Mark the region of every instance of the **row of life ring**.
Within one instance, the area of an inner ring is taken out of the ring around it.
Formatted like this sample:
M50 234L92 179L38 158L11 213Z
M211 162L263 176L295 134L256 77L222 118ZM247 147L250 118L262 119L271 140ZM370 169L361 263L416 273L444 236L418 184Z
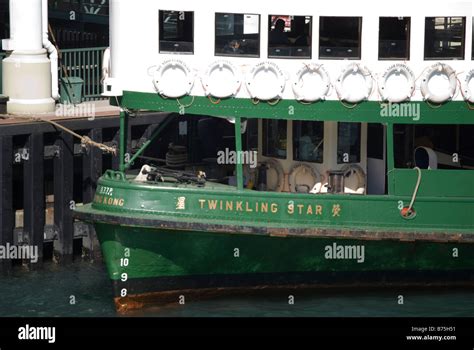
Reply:
M302 163L297 163L290 171L288 175L288 183L289 191L293 193L310 193L315 194L328 192L328 185L323 176L318 171L308 164ZM345 181L344 192L352 194L365 194L366 190L366 175L362 168L356 164L347 164L341 169L345 177ZM284 171L282 166L278 160L269 157L265 162L267 169L266 173L267 175L266 182L268 191L280 192L284 190Z
M272 100L282 98L288 77L274 62L266 61L255 64L243 80L240 70L230 62L225 60L218 60L210 65L201 78L201 82L206 95L218 98L227 98L235 96L244 83L251 98L261 100ZM196 78L196 73L189 68L182 60L171 59L162 63L153 73L153 83L157 92L166 97L177 98L190 94ZM446 64L436 63L424 70L420 78L420 89L424 100L435 103L443 103L455 97L458 85L458 78L453 68ZM296 100L307 102L314 102L325 99L330 92L332 84L328 73L322 64L313 63L305 64L295 75L291 83ZM352 103L357 103L368 99L374 91L374 76L368 68L358 63L351 63L342 72L334 84L337 94L340 100ZM409 100L415 92L417 80L412 70L405 64L399 63L391 66L379 77L377 84L381 100L397 103ZM461 94L467 102L474 103L474 69L467 73L461 83Z

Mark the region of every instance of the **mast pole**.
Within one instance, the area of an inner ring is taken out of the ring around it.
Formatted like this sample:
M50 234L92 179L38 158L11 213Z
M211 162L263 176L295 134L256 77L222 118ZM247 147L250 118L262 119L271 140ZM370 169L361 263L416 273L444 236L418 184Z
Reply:
M121 172L125 172L126 168L125 155L126 157L127 146L128 134L127 136L128 124L128 113L126 113L124 109L120 109L120 138L119 143L120 141L119 150L119 169Z
M394 194L394 176L393 171L395 170L394 151L394 131L392 123L386 123L386 148L387 166L387 170L388 178L387 176L388 185L387 183L388 194Z
M241 122L241 117L235 117L235 145L237 157L236 166L237 183L237 187L238 191L243 190L243 173L242 156L241 158L242 152L242 145Z

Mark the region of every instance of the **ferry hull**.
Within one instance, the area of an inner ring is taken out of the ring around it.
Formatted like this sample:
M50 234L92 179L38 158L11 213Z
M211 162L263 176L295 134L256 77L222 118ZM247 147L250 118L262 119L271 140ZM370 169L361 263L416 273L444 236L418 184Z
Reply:
M278 237L253 234L206 232L189 230L184 231L134 226L132 221L129 226L104 223L95 224L109 276L113 282L117 310L124 311L141 307L150 303L156 304L188 302L203 297L211 297L225 293L250 293L259 292L263 289L294 289L304 287L320 288L331 287L404 286L429 285L474 285L474 245L465 243L407 242L391 240L366 240L324 237Z

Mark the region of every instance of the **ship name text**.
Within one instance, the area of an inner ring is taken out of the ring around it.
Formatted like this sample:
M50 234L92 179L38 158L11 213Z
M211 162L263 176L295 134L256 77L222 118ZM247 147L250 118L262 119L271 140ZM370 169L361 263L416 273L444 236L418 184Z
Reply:
M282 211L289 215L322 216L324 212L324 206L319 204L297 203L293 201L289 201L287 205L282 205L281 203L264 201L231 200L209 199L198 199L199 205L199 209L213 211L235 212L256 213L265 213L276 214ZM331 217L339 217L341 213L341 204L333 204L332 208L330 208L330 213Z

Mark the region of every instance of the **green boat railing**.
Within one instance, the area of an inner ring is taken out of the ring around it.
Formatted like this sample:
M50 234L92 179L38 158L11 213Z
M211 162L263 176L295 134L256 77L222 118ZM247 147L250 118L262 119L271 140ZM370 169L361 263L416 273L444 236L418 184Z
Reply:
M70 49L60 50L61 58L60 63L64 66L64 70L60 65L59 69L59 78L65 77L67 72L67 77L79 77L84 81L82 89L82 101L87 101L104 99L101 95L101 82L102 60L105 49L105 47L97 47L93 48ZM6 57L6 52L0 52L0 94L2 94L2 60Z
M60 50L61 63L65 68L59 67L59 78L67 77L64 71L66 71L68 77L80 77L84 82L82 89L82 101L87 101L104 99L101 95L101 83L102 61L103 55L106 47L96 47L94 48L90 48L70 49Z

